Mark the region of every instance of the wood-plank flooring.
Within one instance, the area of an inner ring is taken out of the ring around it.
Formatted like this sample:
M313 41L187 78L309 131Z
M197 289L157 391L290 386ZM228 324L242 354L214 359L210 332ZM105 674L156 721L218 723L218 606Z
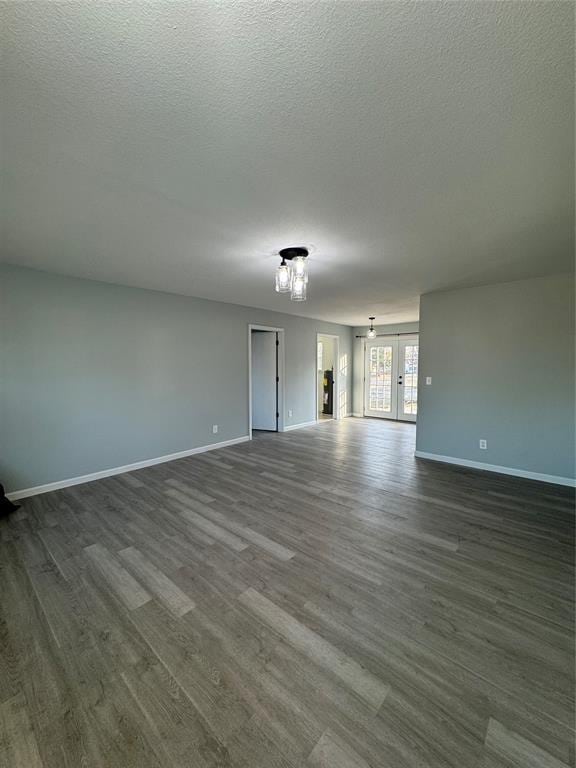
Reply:
M349 418L279 435L258 434L252 442L31 498L10 518L0 521L0 767L5 768L212 768L563 768L574 765L574 492L564 488L417 460L413 457L415 426Z

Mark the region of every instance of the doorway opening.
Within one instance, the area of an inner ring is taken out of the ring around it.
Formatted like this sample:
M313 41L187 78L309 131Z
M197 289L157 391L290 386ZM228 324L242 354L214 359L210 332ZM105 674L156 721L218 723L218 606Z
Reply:
M249 436L251 439L253 430L272 432L284 431L284 329L257 325L248 325L248 364L249 379L248 386Z
M338 397L338 384L339 336L325 334L317 334L316 375L316 414L317 420L327 420L339 418Z
M374 417L415 422L417 417L418 387L418 360L419 344L418 335L383 336L365 341L364 415Z

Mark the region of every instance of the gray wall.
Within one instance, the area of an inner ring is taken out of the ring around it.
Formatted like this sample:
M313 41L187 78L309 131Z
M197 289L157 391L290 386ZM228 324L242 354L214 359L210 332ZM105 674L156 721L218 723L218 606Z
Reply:
M247 435L248 429L248 374L247 367L248 323L265 324L286 328L286 378L285 425L301 423L315 419L316 332L339 334L341 353L351 358L351 328L268 311L66 277L6 265L0 268L0 362L2 366L0 397L0 478L9 490L19 490ZM347 396L351 403L351 369L344 378ZM219 424L219 434L212 435L212 424Z
M417 450L447 456L568 478L574 477L574 276L554 276L502 284L422 295L420 307L420 350L419 407L417 430ZM479 450L479 438L488 440L488 450ZM425 376L432 376L432 386L424 386Z
M364 403L364 340L355 336L365 336L368 330L368 325L364 326L360 326L352 328L353 336L353 403L352 412L359 416L363 415ZM407 323L382 325L375 325L377 332L383 334L412 333L418 333L419 329L419 322L411 322Z

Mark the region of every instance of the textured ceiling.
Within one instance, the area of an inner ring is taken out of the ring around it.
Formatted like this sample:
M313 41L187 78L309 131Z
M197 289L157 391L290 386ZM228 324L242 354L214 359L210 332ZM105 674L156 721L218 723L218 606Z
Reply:
M574 113L573 72L574 5L570 2L230 2L211 2L20 2L2 3L3 224L2 257L10 262L74 275L216 299L356 324L375 314L378 324L416 319L420 293L443 288L500 281L571 270L574 245ZM273 293L274 251L290 244L312 244L310 298L305 306Z

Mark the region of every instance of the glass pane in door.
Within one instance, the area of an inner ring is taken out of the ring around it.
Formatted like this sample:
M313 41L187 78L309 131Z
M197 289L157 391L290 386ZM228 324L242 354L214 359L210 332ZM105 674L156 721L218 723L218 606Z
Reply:
M373 345L369 351L369 410L384 413L390 413L392 406L392 346L379 346Z
M403 392L403 399L402 403L403 413L407 415L417 415L417 392L418 370L418 344L406 344L404 351Z

